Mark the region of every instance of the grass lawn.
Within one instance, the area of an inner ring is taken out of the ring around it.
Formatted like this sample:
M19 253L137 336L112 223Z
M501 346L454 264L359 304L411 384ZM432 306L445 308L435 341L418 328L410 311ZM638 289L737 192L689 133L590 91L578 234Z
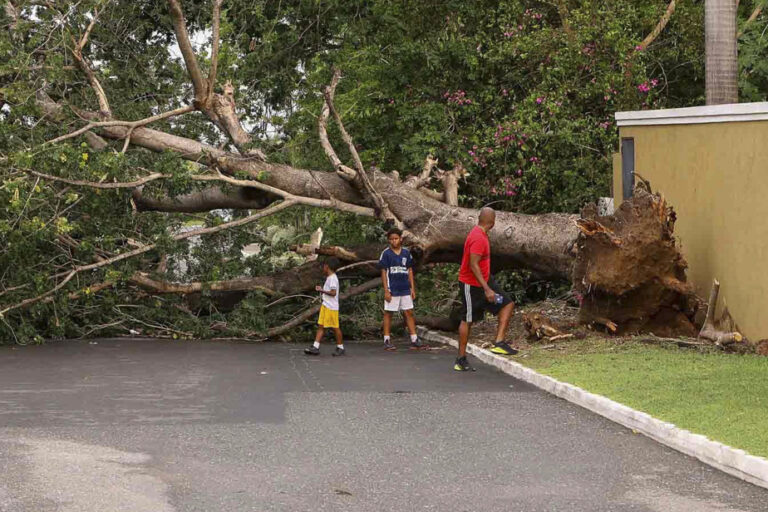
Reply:
M542 373L612 399L680 427L759 456L768 457L768 357L734 355L644 344L636 341L618 341L588 338L563 344L556 350L544 350L534 347L513 359Z

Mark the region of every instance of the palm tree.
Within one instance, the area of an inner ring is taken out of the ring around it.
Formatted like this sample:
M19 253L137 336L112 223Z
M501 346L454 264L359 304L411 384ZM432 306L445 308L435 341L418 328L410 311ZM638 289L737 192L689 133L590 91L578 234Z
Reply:
M705 0L705 31L706 61L706 104L738 103L738 59L737 36L737 14L738 0Z

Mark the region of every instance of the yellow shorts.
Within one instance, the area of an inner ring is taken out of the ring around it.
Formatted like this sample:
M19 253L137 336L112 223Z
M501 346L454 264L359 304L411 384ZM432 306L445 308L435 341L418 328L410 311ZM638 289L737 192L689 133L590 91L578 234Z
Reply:
M321 307L317 324L326 328L339 328L339 314L338 310L331 310L324 306Z

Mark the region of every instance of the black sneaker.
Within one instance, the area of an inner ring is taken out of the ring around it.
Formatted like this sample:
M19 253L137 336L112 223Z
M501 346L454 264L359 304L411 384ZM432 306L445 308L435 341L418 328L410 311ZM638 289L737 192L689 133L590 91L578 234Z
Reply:
M454 371L476 371L474 367L470 366L465 355L464 357L457 358L454 365Z
M511 347L508 343L504 342L498 342L493 345L490 349L492 353L504 355L514 355L518 354L518 350Z
M304 349L304 353L308 355L320 355L320 350L313 345L309 347Z
M422 342L418 337L416 340L411 342L410 347L410 349L415 350L419 350L428 349L429 347L422 343Z
M345 350L344 348L340 348L337 346L335 350L332 354L332 356L336 357L337 356L344 356L345 354Z
M390 340L386 340L384 343L384 349L388 351L393 351L397 350L396 346L392 344Z

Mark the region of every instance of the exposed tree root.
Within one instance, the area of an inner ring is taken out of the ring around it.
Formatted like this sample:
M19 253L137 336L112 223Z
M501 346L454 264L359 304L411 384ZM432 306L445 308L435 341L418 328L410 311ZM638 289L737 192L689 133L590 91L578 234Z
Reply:
M695 336L696 332L691 321L695 312L691 308L695 301L689 300L692 292L685 275L687 265L673 237L675 213L662 196L637 188L633 198L624 202L615 214L601 217L594 206L586 206L577 224L581 232L577 245L577 253L573 276L574 289L581 299L580 319L582 323L598 323L615 333L653 332L661 336Z

